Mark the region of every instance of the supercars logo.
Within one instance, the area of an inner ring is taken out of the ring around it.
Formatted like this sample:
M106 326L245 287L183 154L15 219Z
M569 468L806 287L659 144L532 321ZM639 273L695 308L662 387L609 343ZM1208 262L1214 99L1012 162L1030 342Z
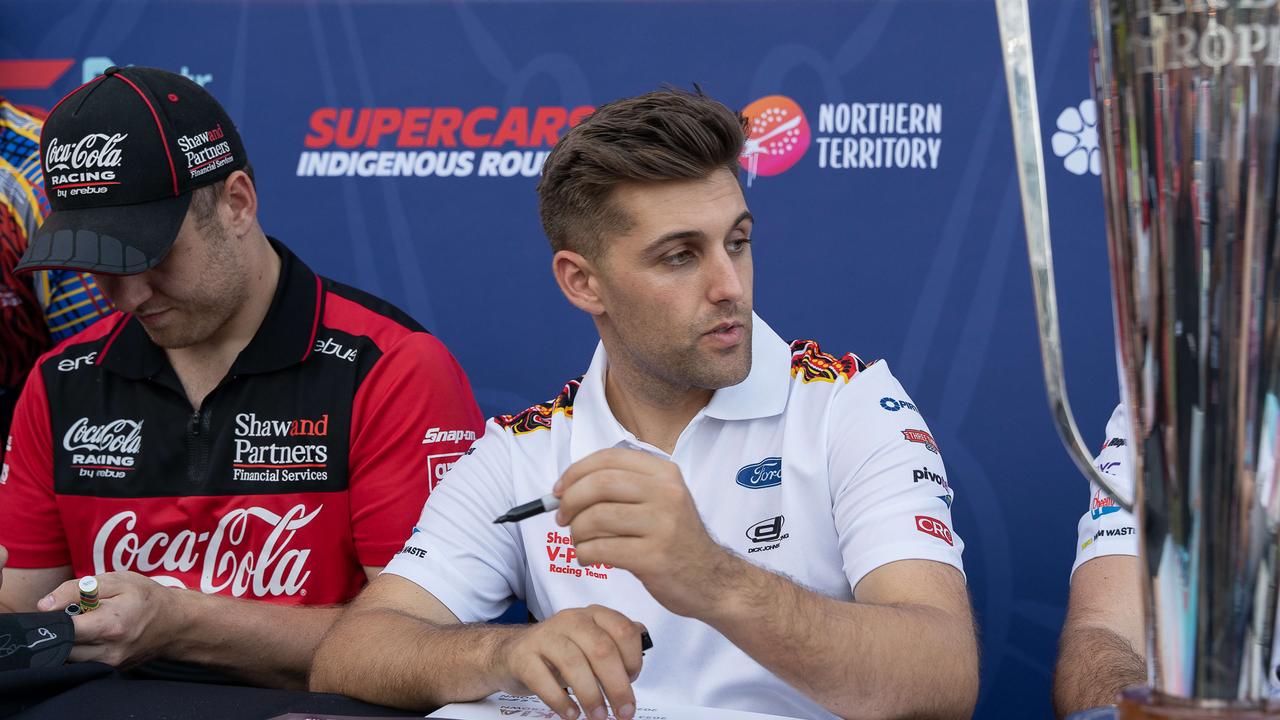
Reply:
M748 173L748 187L758 175L771 176L780 174L791 168L803 157L811 142L811 132L807 119L798 104L790 98L780 95L771 95L755 101L741 111L748 122L748 136L740 158L740 164Z
M537 177L548 154L563 133L580 123L595 110L593 106L502 107L486 105L466 108L451 106L375 107L322 107L312 111L295 173L299 177L526 177Z

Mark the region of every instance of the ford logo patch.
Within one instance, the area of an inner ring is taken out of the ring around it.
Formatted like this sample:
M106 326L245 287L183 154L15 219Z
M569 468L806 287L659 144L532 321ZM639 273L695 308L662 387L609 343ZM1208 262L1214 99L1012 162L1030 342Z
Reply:
M782 461L780 457L769 457L757 463L745 466L738 471L736 477L736 483L744 488L756 489L772 487L782 484Z

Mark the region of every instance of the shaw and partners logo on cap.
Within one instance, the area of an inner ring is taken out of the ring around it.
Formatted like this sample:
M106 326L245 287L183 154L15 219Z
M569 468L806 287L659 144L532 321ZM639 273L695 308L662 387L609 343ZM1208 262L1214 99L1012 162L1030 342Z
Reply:
M72 144L55 137L50 140L45 152L45 170L49 176L49 185L61 197L109 192L109 186L122 184L117 180L116 169L121 167L123 158L123 141L128 138L128 133L92 133L81 138Z
M191 179L195 178L224 166L235 160L229 142L224 140L225 133L220 124L212 128L199 133L179 137L177 141L179 148L184 154Z

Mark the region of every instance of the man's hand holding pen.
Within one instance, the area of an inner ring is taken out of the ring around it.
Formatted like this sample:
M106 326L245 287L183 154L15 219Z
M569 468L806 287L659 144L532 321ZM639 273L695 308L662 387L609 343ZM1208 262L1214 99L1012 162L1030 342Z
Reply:
M742 560L723 548L708 534L677 464L642 451L615 448L595 452L569 467L552 490L560 502L556 518L557 524L570 526L579 564L603 563L630 571L664 607L676 614L706 619L715 613L719 595L717 578L725 578Z

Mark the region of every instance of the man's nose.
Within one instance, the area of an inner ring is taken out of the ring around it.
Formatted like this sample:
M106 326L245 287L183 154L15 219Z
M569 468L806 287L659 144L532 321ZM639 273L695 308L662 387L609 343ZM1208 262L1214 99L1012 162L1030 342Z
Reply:
M706 267L709 274L708 283L709 300L714 303L730 302L735 303L741 301L744 296L744 283L740 273L742 269L739 263L735 263L733 257L727 252L722 250L713 254L707 259Z
M120 310L126 313L133 313L153 295L152 290L146 276L146 272L133 275L120 276L108 275L94 275L95 280L105 296Z

